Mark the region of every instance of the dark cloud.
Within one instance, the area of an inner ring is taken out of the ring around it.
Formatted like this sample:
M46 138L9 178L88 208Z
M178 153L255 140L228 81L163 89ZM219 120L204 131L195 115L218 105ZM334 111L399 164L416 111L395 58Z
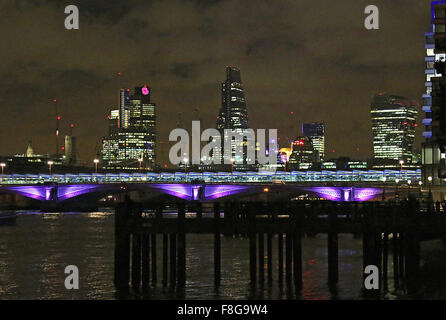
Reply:
M367 31L364 27L364 9L370 2L363 0L300 0L250 1L228 0L125 0L89 0L64 2L57 0L18 0L0 2L0 38L2 42L0 73L0 102L2 106L0 154L23 152L29 139L33 139L37 152L53 152L53 107L49 101L57 97L65 128L68 122L75 122L81 158L89 163L97 151L100 138L107 133L106 116L110 109L116 108L119 87L131 88L146 83L151 86L153 100L158 106L159 141L165 142L171 129L175 127L177 114L181 111L185 125L198 116L202 118L204 127L214 126L220 103L220 82L225 78L224 67L232 64L241 68L251 125L255 128L278 128L283 141L300 133L301 123L305 121L325 121L327 125L327 148L336 150L336 156L347 155L363 158L370 157L372 152L369 106L372 95L381 91L402 95L419 101L424 89L424 33L428 31L430 14L429 1L412 0L374 1L380 10L381 30ZM80 31L64 30L64 7L68 4L78 5L80 10ZM160 142L160 152L166 158L169 144ZM416 144L421 142L421 120Z

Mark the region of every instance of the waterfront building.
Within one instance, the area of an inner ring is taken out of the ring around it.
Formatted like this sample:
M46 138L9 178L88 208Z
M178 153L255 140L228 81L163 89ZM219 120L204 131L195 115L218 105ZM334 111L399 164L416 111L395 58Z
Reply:
M426 39L425 50L426 48L425 67L425 71L426 79L425 83L426 91L423 95L423 110L425 114L423 121L425 128L423 135L425 139L422 145L422 152L421 150L422 161L423 183L426 185L430 184L437 185L445 185L446 173L446 115L445 111L446 95L445 61L446 43L446 35L445 31L446 19L446 9L445 0L431 2L431 20L429 32L425 34Z

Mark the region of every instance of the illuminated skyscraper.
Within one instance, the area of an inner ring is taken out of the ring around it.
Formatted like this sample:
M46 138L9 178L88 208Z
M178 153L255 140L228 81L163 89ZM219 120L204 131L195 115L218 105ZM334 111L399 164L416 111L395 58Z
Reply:
M374 97L371 106L372 128L373 138L374 156L375 160L384 159L389 160L393 160L397 163L401 160L409 164L412 160L413 147L415 134L418 106L415 101L410 101L403 97L381 93Z
M226 67L226 79L221 85L222 104L217 121L217 129L221 132L221 136L224 141L225 137L224 129L229 129L240 136L244 135L249 126L248 116L243 86L241 78L240 69L233 67ZM248 141L245 139L232 139L231 147L232 151L230 158L225 162L230 163L232 158L235 164L235 168L246 169L247 167L246 163L250 160L254 162L256 159L247 159L246 145ZM224 162L224 150L218 149L213 157L220 157L222 165ZM244 149L243 155L236 154L236 148L241 145Z
M292 150L288 161L288 165L289 169L302 170L307 170L312 168L315 163L320 161L319 151L315 149L310 138L306 136L304 137L299 137L294 141L292 142L291 147Z
M308 137L311 141L314 149L318 151L319 153L320 159L323 160L325 155L325 124L323 123L304 123L302 126L302 132L303 136Z
M217 129L221 130L224 129L249 129L247 110L240 70L234 67L226 67L226 80L221 84L222 100L222 105L217 122Z
M120 89L119 104L119 114L118 127L121 128L127 128L129 124L129 115L130 109L129 111L130 103L130 89Z
M430 31L425 34L426 38L426 55L425 60L426 68L425 72L426 76L426 92L423 96L423 111L425 111L425 117L423 121L425 128L423 135L426 139L422 146L423 182L426 184L444 185L446 177L446 106L446 80L445 76L446 28L446 9L445 0L431 1L431 22Z
M155 165L156 157L155 149L156 147L156 105L150 102L150 89L146 86L141 87L136 87L134 95L128 95L128 104L125 109L128 117L124 126L117 127L117 124L122 124L122 98L120 100L121 108L118 110L113 110L109 117L109 135L103 139L102 157L104 166L110 168L118 168L127 169L139 167L140 163L146 168L153 169ZM123 97L123 91L121 90L121 98Z

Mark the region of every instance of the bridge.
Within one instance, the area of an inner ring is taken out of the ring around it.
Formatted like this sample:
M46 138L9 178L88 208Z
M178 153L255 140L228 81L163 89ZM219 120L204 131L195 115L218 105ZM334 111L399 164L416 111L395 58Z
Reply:
M341 202L346 201L366 201L387 194L394 193L398 185L403 186L417 185L421 179L421 170L372 170L358 171L316 171L270 172L210 172L140 173L66 174L62 175L56 174L20 174L4 175L0 181L0 193L16 194L43 202L53 202L60 203L67 200L72 200L84 195L103 195L134 191L157 194L165 194L188 201L210 201L235 195L250 194L256 194L265 192L278 193L311 194L324 199Z

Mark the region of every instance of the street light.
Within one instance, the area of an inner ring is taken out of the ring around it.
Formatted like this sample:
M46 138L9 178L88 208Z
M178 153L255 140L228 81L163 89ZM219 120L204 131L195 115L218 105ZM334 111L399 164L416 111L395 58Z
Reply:
M187 168L188 158L184 158L183 160L185 165L185 174L187 172Z
M235 159L233 158L229 159L231 160L232 167L231 171L233 174L234 169L234 165Z
M404 161L405 160L400 160L400 162L399 162L401 166L401 171L403 169Z
M142 159L142 157L138 159L139 165L139 170L141 173L142 167L143 157Z
M431 184L432 186L433 177L431 176L428 177L429 185L429 198L432 199Z
M1 179L3 182L4 167L5 169L6 164L4 163L0 163L1 171Z
M400 181L400 179L396 179L395 181L396 185L396 197L399 197L398 192L398 185Z
M407 182L409 186L408 193L408 199L410 195L410 190L412 181L410 180L407 181Z
M419 181L420 191L420 200L422 197L422 188L423 182L421 181Z
M95 172L97 175L98 171L98 167L99 159L94 159L93 161L95 165Z
M52 161L48 161L47 163L49 166L49 173L51 177L52 174L52 165L55 163Z

